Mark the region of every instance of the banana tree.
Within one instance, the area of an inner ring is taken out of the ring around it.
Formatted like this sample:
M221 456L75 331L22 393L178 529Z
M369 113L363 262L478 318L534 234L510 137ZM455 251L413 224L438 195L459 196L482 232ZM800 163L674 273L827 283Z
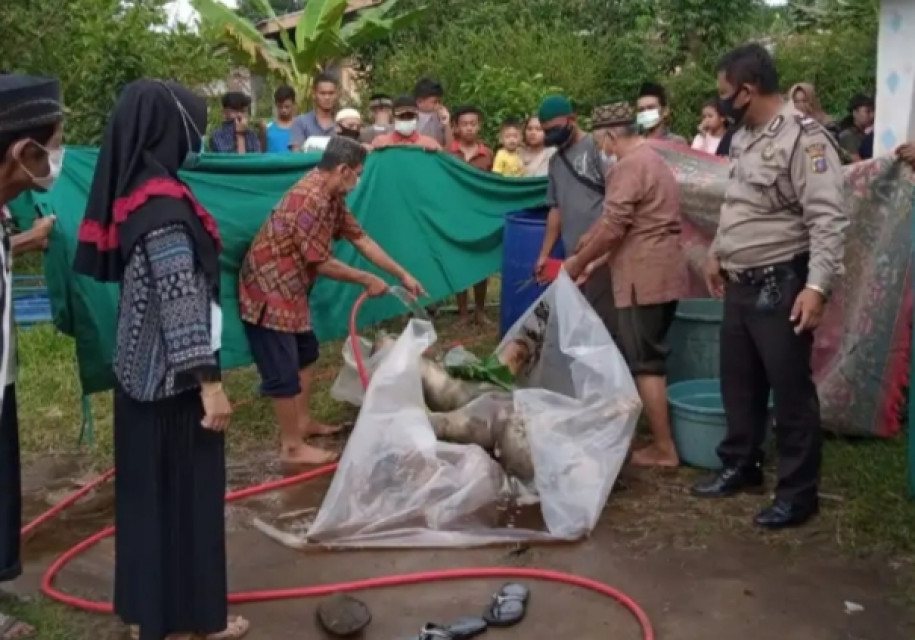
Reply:
M398 0L386 0L375 6L360 10L355 19L343 24L350 0L308 0L292 35L284 28L268 0L255 0L267 17L266 23L274 22L278 28L279 43L260 33L255 24L239 15L219 0L193 0L193 5L199 15L202 27L220 32L223 41L242 63L252 68L255 73L271 74L293 87L300 96L308 95L313 75L350 55L359 48L386 38L395 32L416 23L422 16L424 9L394 13Z

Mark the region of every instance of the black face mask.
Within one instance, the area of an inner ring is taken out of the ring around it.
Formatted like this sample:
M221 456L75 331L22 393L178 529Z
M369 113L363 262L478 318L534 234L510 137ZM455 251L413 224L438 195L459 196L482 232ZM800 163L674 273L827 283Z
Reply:
M570 123L566 124L566 125L549 129L544 132L544 142L546 147L563 147L568 143L571 138L573 130L573 125Z
M745 106L739 108L735 107L736 100L745 89L741 88L736 91L728 98L718 98L718 111L733 122L734 126L738 126L745 116L750 104L749 100Z
M341 127L338 135L355 140L360 137L360 130L356 129Z

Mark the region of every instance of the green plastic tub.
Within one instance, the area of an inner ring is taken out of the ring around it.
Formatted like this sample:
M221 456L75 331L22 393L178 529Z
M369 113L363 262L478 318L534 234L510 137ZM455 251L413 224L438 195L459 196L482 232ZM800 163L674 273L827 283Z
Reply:
M720 326L723 318L723 301L714 299L684 299L679 302L674 321L669 332L668 341L671 351L667 364L668 370L668 383L674 383L688 380L711 379L719 377Z
M726 434L726 422L719 379L700 379L675 383L669 386L668 393L672 435L681 461L689 466L718 471L722 466L715 450ZM769 449L773 443L771 413L774 398L770 395L769 403L770 417L767 421L765 448Z

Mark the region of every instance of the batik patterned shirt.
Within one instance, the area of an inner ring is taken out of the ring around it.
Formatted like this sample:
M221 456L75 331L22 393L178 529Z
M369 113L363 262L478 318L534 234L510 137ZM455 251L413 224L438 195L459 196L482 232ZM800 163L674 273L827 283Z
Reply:
M300 333L311 329L308 296L317 275L316 267L332 257L333 241L340 238L355 242L364 236L363 230L339 195L331 195L327 189L328 173L315 169L293 186L269 216L252 242L241 268L239 289L240 315L243 321L278 331Z

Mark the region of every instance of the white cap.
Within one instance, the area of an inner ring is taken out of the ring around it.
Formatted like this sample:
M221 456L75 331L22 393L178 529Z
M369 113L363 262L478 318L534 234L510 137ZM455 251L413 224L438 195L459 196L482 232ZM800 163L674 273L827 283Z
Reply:
M361 115L356 109L352 108L344 108L337 112L335 118L335 122L338 123L344 120L353 119L357 119L361 121Z

